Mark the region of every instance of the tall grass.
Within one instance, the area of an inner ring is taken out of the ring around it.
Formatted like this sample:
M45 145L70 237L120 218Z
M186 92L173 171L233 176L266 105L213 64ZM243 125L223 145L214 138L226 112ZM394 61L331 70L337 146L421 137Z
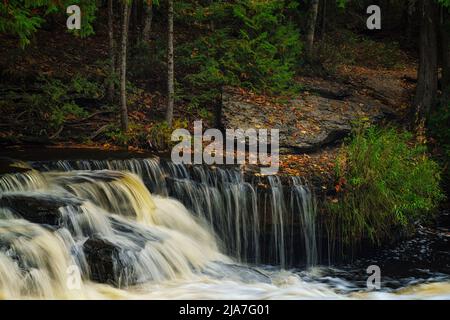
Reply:
M406 132L399 132L393 128L383 129L372 127L367 129L357 129L351 138L347 141L338 158L336 172L339 182L336 188L338 192L337 200L329 205L329 225L332 234L339 237L344 244L354 244L364 240L368 240L375 244L397 237L400 233L407 234L413 230L414 223L430 219L444 196L440 188L440 170L438 165L427 156L425 145L415 144L410 133Z

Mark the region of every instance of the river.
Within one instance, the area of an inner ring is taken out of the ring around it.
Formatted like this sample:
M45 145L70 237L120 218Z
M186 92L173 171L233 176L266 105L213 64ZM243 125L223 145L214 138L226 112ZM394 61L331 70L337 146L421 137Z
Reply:
M291 178L288 188L276 177L269 177L264 185L259 181L248 181L237 168L184 167L155 157L107 160L103 159L79 160L74 157L68 160L44 159L34 154L18 164L25 172L0 175L0 298L7 299L265 299L450 299L448 229L442 227L437 231L421 227L417 237L351 262L333 262L325 256L316 219L316 199L307 182L297 177ZM366 267L373 264L381 266L380 290L368 290Z

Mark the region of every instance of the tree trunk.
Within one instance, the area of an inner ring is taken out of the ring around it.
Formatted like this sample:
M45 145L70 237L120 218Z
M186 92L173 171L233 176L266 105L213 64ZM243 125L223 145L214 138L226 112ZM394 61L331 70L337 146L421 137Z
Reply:
M322 11L321 26L320 35L320 39L323 40L326 32L327 12L327 0L323 0L322 3Z
M421 18L420 41L420 54L418 76L418 81L416 90L415 103L417 114L422 117L428 115L436 100L437 89L438 87L437 56L437 36L436 32L437 26L437 12L434 0L421 0Z
M442 52L442 102L446 105L450 105L450 16L449 9L443 8L442 7L441 30Z
M127 0L125 0L123 6L123 19L122 30L121 53L121 61L120 84L121 108L121 126L123 131L126 132L128 129L128 118L127 105L126 82L126 73L127 69L126 65L127 61L127 51L128 31L129 27L130 7Z
M311 61L313 54L313 50L315 31L316 24L318 12L319 2L319 0L311 0L308 16L307 32L306 37L306 52L307 58L310 62Z
M109 102L112 103L114 102L114 98L115 88L114 84L115 66L116 62L115 61L115 54L114 31L114 25L113 16L114 12L113 7L113 0L108 0L108 28L109 48L110 70L110 77L108 85L107 96Z
M413 39L415 39L416 19L416 9L417 11L416 4L417 0L408 0L406 3L406 34L408 42L412 42Z
M174 97L174 55L173 32L173 23L174 13L173 4L173 0L168 0L168 102L166 118L169 127L172 127L173 119Z
M147 0L145 6L144 25L142 35L143 41L147 42L150 40L152 23L153 15L153 0Z

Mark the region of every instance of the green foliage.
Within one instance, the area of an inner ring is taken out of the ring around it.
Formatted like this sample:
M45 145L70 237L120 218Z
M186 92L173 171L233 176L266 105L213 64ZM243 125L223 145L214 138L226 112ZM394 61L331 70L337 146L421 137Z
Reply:
M83 85L87 85L87 80L81 80L81 76L76 76L69 85L66 85L57 79L42 79L44 83L42 87L43 92L32 107L42 110L42 111L47 110L48 111L43 113L48 117L50 128L55 129L59 128L63 124L66 119L86 117L88 114L84 109L80 107L74 102L68 98L70 91L74 90L77 92L85 92Z
M166 121L157 123L151 127L148 133L148 140L153 147L162 150L167 149L176 144L176 142L171 141L172 131L173 133L173 128L182 129L188 129L188 123L186 120L174 119L173 127L169 127Z
M116 144L121 145L125 145L128 143L129 139L128 135L121 130L120 125L116 124L112 124L108 126L108 127L105 131L105 137L110 140Z
M442 5L443 6L450 8L450 0L438 0L438 3Z
M72 79L70 85L69 90L73 90L79 95L91 98L98 99L102 98L104 93L104 87L99 85L97 82L89 80L85 77L78 74Z
M426 155L426 147L422 145L414 145L411 140L412 135L406 132L398 132L393 129L380 129L372 127L367 129L358 129L344 147L338 159L336 169L339 180L338 189L338 202L330 204L330 228L334 228L333 232L342 237L344 243L350 244L361 239L368 239L377 244L383 239L391 238L400 232L408 232L415 222L429 218L443 197L440 187L440 173L438 165Z
M18 37L20 46L23 47L30 43L30 39L35 32L46 22L45 17L50 14L66 14L66 8L70 5L76 4L80 6L82 13L82 20L81 29L73 32L83 37L93 33L92 23L94 20L97 7L96 1L84 0L68 0L64 1L44 0L10 0L0 2L0 33L14 34Z
M201 105L206 102L216 99L220 93L219 89L223 85L241 86L259 91L264 91L270 93L279 93L294 90L293 80L295 67L302 49L299 33L291 22L286 19L285 11L292 8L292 1L267 0L267 1L236 0L232 1L216 1L206 6L184 4L178 11L186 24L202 26L203 31L202 35L177 47L176 60L179 69L187 70L187 75L179 80L184 89L184 97L188 98L193 105Z
M45 20L39 16L32 15L32 10L34 6L30 2L27 6L21 7L14 0L11 4L3 2L0 2L0 33L10 33L18 36L20 45L23 47L30 42L30 37L41 25Z
M95 82L91 81L80 75L76 75L70 82L64 82L61 80L53 78L42 77L35 82L39 84L40 91L32 91L29 94L25 88L18 101L17 93L12 92L6 96L2 104L6 107L12 105L15 109L20 110L24 118L34 119L27 126L27 134L37 135L50 134L61 127L65 121L83 118L88 116L89 114L83 107L76 104L76 98L102 98L104 89Z

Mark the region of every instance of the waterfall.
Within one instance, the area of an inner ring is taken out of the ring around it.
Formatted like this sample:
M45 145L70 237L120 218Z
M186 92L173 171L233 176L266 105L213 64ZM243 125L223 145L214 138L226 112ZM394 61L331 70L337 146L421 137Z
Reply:
M127 160L34 162L29 164L35 169L26 172L0 176L0 299L40 298L45 299L161 298L194 299L198 298L243 299L300 298L340 298L344 289L350 296L356 288L344 279L328 276L323 267L307 268L318 264L316 234L316 202L313 192L300 177L266 177L247 175L238 168L226 168L176 165L157 158ZM448 284L444 282L435 286L418 287L416 292L423 294L432 287L436 295L446 296ZM371 297L368 293L356 292L355 297ZM386 298L395 298L395 293L383 293Z
M316 230L316 202L313 194L310 189L306 187L299 177L292 177L292 181L293 185L291 191L291 208L300 215L300 219L302 227L302 232L304 239L306 258L307 266L313 266L317 264L317 259L318 253L317 253ZM294 224L292 222L292 229Z
M60 171L67 172L81 170L93 171L110 170L131 172L141 178L151 193L165 197L169 196L182 202L195 217L206 222L207 227L216 237L220 250L240 262L276 264L285 268L301 262L308 266L317 264L317 256L315 224L315 203L313 194L307 185L296 177L284 185L279 176L257 177L246 177L244 173L236 167L228 168L181 165L155 158L148 159L112 160L81 160L32 163L33 167L42 171ZM122 202L116 196L113 202L103 204L111 209L114 202ZM91 200L101 199L98 195ZM82 196L83 190L79 190L79 195ZM102 186L96 185L97 190ZM121 186L117 186L113 191Z
M65 296L66 272L70 266L77 266L83 278L109 283L122 287L147 281L159 281L178 278L189 278L192 274L207 270L214 270L214 263L228 264L231 260L219 252L214 238L208 231L182 204L175 200L152 195L136 175L126 172L103 170L99 171L73 171L61 173L52 172L9 175L0 177L0 293L9 299L23 296L52 298ZM14 190L13 186L21 186Z

